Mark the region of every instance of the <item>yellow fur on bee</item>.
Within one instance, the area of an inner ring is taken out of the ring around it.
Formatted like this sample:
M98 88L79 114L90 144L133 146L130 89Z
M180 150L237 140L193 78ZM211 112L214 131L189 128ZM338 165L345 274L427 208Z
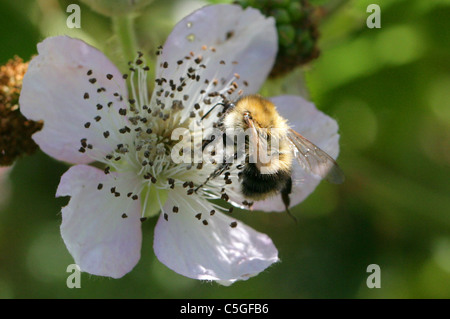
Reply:
M292 152L290 142L286 136L289 128L285 119L279 115L274 104L270 101L258 95L251 95L240 98L236 103L234 108L228 111L223 122L226 129L240 129L252 133L252 131L245 119L245 114L248 114L256 132L254 139L255 143L259 149L259 157L264 153L271 157L269 161L260 161L260 157L256 161L257 168L269 174L273 174L280 170L285 171L290 171L292 160ZM276 153L267 150L267 140L278 143Z

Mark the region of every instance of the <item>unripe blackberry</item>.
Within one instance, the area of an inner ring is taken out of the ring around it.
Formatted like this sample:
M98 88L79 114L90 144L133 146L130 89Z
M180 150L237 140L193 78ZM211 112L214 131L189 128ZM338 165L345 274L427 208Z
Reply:
M319 56L319 50L317 46L317 41L319 36L316 19L314 15L316 9L311 6L307 0L236 0L235 3L240 5L245 8L250 6L259 9L264 15L274 17L278 33L279 46L275 64L270 74L271 77L281 76L291 71L296 67L307 63Z

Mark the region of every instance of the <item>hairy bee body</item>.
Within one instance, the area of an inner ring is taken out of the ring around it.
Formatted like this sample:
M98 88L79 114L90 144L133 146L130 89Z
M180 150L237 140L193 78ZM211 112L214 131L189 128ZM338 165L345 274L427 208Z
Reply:
M288 183L291 183L291 170L278 170L272 174L262 174L254 163L247 163L242 172L241 192L246 198L257 201L261 200L281 192L287 188Z
M274 104L268 100L258 95L250 95L241 98L233 105L229 108L224 116L223 121L224 129L239 129L246 130L254 127L255 133L258 137L264 136L264 138L271 141L277 140L279 149L277 156L272 157L268 163L261 163L260 161L250 162L247 160L241 175L241 192L247 198L255 201L264 199L282 192L290 192L292 159L292 151L289 141L285 138L289 127L286 120L279 115Z
M244 197L251 200L258 201L280 194L288 214L293 183L291 178L294 157L304 170L335 183L343 183L344 175L333 158L307 139L290 128L286 120L278 112L275 105L270 101L258 95L249 95L239 99L234 103L218 103L225 108L218 124L223 131L223 136L226 140L228 130L241 130L250 132L249 138L246 142L246 152L248 152L251 145L256 146L257 156L252 159L247 153L242 171L240 172L241 192ZM208 179L221 175L231 164L222 164ZM269 160L263 160L264 156L260 157L261 154L266 155ZM211 113L211 109L204 117Z

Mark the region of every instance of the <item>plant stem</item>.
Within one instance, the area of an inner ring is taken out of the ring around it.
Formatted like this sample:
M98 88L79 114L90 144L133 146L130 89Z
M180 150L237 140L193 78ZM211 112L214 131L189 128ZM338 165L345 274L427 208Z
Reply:
M348 4L349 2L349 0L336 0L330 2L326 5L324 6L325 12L325 19L326 19L332 16L344 6Z
M134 22L133 17L125 15L126 16L120 16L112 17L114 31L118 38L124 57L128 61L133 61L136 57L138 49L137 48L137 43L136 36L134 30Z

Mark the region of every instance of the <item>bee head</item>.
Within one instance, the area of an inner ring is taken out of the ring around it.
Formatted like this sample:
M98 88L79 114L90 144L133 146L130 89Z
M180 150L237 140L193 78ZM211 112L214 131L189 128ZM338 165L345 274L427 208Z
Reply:
M244 121L253 120L253 118L250 112L249 111L245 111L244 113L243 111L243 117Z
M254 128L252 127L257 126L259 127L258 123L255 122L252 115L249 111L246 111L242 113L243 117L242 116L243 122L243 126L245 129L250 128Z
M234 107L229 109L230 111L224 120L225 127L234 128L239 127L243 129L253 128L257 129L266 128L264 129L286 127L285 121L278 113L274 104L270 101L258 95L250 95L242 97L236 101Z

